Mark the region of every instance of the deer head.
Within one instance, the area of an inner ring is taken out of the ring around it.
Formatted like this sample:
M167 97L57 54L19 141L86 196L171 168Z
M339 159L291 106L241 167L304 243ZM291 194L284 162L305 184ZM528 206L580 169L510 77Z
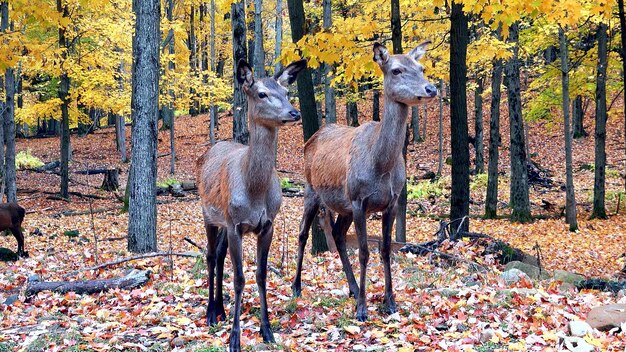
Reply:
M390 55L386 47L380 43L375 43L373 48L374 54L374 60L380 67L384 75L384 92L393 100L400 103L411 106L418 104L420 102L429 100L437 96L437 88L424 77L424 66L417 62L426 52L426 47L431 41L426 41L416 47L407 54L402 54Z
M299 73L306 68L306 60L295 61L276 74L272 77L261 78L255 79L250 65L244 60L240 60L237 67L237 78L248 98L248 105L249 115L256 123L269 127L279 127L288 124L296 123L301 117L300 112L293 107L288 98L288 91L287 87L295 81Z

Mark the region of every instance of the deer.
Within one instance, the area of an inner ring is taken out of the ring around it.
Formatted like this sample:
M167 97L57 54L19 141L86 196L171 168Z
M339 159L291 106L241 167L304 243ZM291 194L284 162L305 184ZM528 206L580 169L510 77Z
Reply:
M28 253L24 249L24 237L21 230L21 226L25 216L25 209L16 203L2 203L0 206L0 232L9 229L18 242L17 253L18 257L28 257Z
M392 288L390 261L391 232L397 211L397 200L406 180L404 159L402 155L409 107L429 101L437 96L437 88L424 77L424 68L418 61L426 52L426 47L430 42L426 41L405 54L390 55L386 47L378 42L373 45L374 60L382 70L384 77L383 85L384 107L382 122L369 122L355 128L333 124L328 124L314 134L307 142L304 149L305 176L306 180L303 217L300 225L297 267L292 287L293 296L301 296L301 275L304 252L311 224L321 205L338 215L332 226L332 234L348 282L350 293L357 299L356 318L360 321L367 321L366 292L366 272L369 255L366 226L366 218L370 213L382 212L382 245L380 251L385 276L384 303L386 311L391 314L397 310ZM356 282L346 250L346 234L353 221L358 240L360 271L360 285Z
M236 68L236 78L247 98L250 137L248 146L228 141L219 142L203 154L196 162L196 175L207 240L207 258L209 277L209 300L207 308L207 324L211 325L225 319L222 288L224 261L228 249L234 272L233 284L235 293L233 321L229 344L230 351L240 351L240 324L241 302L245 281L242 266L242 235L251 232L257 235L257 261L256 278L260 300L261 312L260 332L265 342L275 342L269 321L266 297L267 262L273 234L273 222L281 206L282 192L274 164L274 146L277 139L277 131L280 127L297 123L301 117L300 112L293 107L288 98L288 86L296 80L298 74L306 68L306 60L295 61L271 77L255 79L252 69L245 60L240 60Z

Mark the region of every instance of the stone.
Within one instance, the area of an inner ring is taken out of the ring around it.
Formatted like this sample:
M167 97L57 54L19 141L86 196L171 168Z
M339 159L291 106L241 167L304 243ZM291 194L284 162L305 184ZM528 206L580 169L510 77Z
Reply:
M41 282L41 278L36 274L32 274L28 276L28 282L31 283L37 282Z
M576 286L570 283L566 282L562 282L559 286L558 289L561 294L567 294L576 292L577 289Z
M530 264L518 261L512 261L508 263L505 268L505 272L511 269L517 269L523 272L531 278L536 280L537 279L546 279L550 277L548 273L542 270L541 275L538 267Z
M19 296L18 294L13 294L15 295L8 296L5 301L4 304L4 305L8 306L13 304L14 303L18 300Z
M592 328L587 322L583 321L570 321L569 324L569 333L571 336L582 337L586 336L588 333L592 331Z
M611 304L593 308L588 314L586 320L589 325L594 328L603 331L607 331L616 327L620 327L622 323L626 323L626 304Z
M495 331L492 329L486 329L482 331L480 335L479 340L482 343L486 343L490 341L494 336L495 335Z
M505 271L499 276L508 284L506 285L510 285L520 281L524 276L529 277L525 273L518 269L514 268Z
M575 285L584 280L585 280L585 277L581 275L574 273L566 271L560 270L555 270L554 273L554 280Z
M9 261L17 261L18 257L16 253L11 250L7 248L0 248L0 261L6 262Z
M170 343L171 347L178 348L183 347L185 344L185 340L179 337L176 337L172 339Z
M256 345L253 348L252 347L253 351L269 351L271 350L269 346L264 343L260 343Z

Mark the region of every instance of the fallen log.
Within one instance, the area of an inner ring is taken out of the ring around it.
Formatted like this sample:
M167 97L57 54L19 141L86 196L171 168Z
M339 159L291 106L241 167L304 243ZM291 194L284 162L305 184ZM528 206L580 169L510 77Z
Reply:
M73 281L41 282L39 281L29 282L25 291L25 296L29 297L43 291L50 291L60 293L74 292L78 294L91 294L98 293L117 288L122 289L133 289L142 286L148 282L150 278L150 271L133 270L128 274L121 278L93 280Z

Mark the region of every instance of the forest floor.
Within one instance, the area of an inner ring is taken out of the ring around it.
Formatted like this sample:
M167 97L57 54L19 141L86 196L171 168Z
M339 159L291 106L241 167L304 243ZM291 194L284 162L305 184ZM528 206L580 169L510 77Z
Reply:
M51 194L58 191L59 176L18 170L18 200L29 211L25 219L27 259L0 265L0 351L123 350L160 350L221 351L227 344L232 319L209 328L205 321L207 297L206 267L202 258L160 257L133 261L99 270L75 272L100 263L127 257L126 240L103 241L126 235L128 219L115 195L98 189L103 176L71 173L71 191L100 196L99 200L73 195L70 201L50 199ZM555 351L570 320L583 319L594 306L610 303L626 303L624 295L588 290L564 290L557 281L523 280L511 286L500 279L502 268L493 258L480 256L483 249L466 241L442 246L441 250L465 258L455 266L443 265L429 257L394 252L392 270L398 313L389 316L381 311L384 281L375 243L368 268L368 294L369 320L362 324L355 319L355 299L347 297L347 285L337 253L305 256L302 298L292 299L290 286L293 277L302 199L284 197L281 211L277 216L269 263L274 269L268 276L269 315L278 344L264 347L280 350L337 351L363 350L372 351L467 351ZM529 122L529 151L534 161L551 172L552 187L531 187L532 212L539 217L531 224L514 224L505 219L483 220L486 177L472 176L470 230L494 236L532 254L540 247L543 267L548 271L565 270L591 277L615 278L623 267L626 238L626 203L618 214L618 194L623 191L624 147L621 121L612 117L608 123L607 220L589 220L593 185L593 136L574 141L574 172L579 214L579 232L570 233L560 213L565 201L562 125L553 121ZM409 145L408 172L416 186L415 195L409 203L407 241L413 243L432 240L449 208L449 165L443 164L441 180L434 184L416 183L427 171L438 171L438 112L433 105L428 111L426 140ZM182 238L187 237L204 247L206 242L197 195L192 192L182 199L160 195L158 209L158 243L161 251L199 252ZM152 271L152 278L146 286L130 291L115 290L95 295L40 293L26 301L23 292L29 275L36 274L46 281L121 277L130 268ZM158 179L194 180L195 159L207 148L208 115L194 117L182 116L176 120L176 175L169 176L170 156L159 157ZM72 136L73 161L71 171L105 167L121 169L120 184L125 185L129 164L119 162L113 128L103 128L85 137ZM260 350L258 294L255 283L255 243L252 236L246 236L244 246L244 271L246 278L242 319L242 346L247 350ZM301 125L280 130L278 164L279 175L295 183L303 182L303 141ZM29 151L46 163L59 158L59 138L19 139L16 150ZM504 115L502 125L500 215L508 214L508 121ZM623 351L626 346L625 332L594 332L585 339L601 351ZM231 132L231 115L221 114L218 140L227 139ZM447 109L444 114L444 161L449 154L449 120ZM169 153L169 133L159 132L159 154ZM369 235L380 236L380 221L373 217L368 222ZM351 262L358 276L358 251L350 249ZM16 245L12 236L1 238L0 244L11 249ZM226 293L232 296L232 276L226 275ZM472 261L490 269L485 272L475 270ZM592 119L587 115L586 131L593 132ZM19 294L17 301L6 306L6 299ZM370 115L368 106L358 106L363 115ZM72 230L78 231L79 237L66 236ZM92 217L88 211L91 206L96 211ZM229 259L225 271L230 274Z

